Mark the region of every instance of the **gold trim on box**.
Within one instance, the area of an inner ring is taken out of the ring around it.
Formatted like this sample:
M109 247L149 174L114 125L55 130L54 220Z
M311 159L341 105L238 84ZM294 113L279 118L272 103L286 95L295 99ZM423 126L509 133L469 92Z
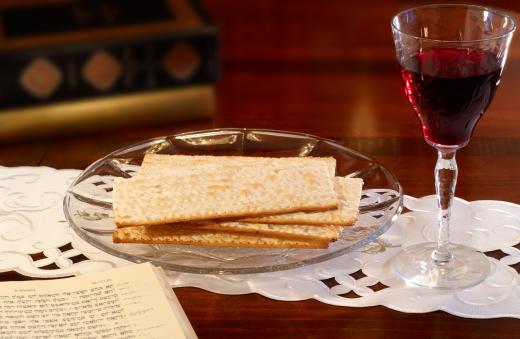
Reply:
M197 119L212 118L215 113L214 91L212 85L204 85L187 88L160 90L149 92L96 99L92 99L63 103L5 110L0 110L0 140L8 140L39 137L38 136L68 134L79 132L96 131L119 127L191 120Z
M61 44L75 44L79 42L83 43L105 39L112 39L133 37L147 35L155 35L171 32L188 31L196 29L202 31L213 30L213 28L205 26L198 14L188 0L168 0L168 4L172 12L175 15L174 19L159 21L150 23L130 25L107 28L91 29L73 32L67 32L37 35L26 37L6 38L0 24L0 50L20 49ZM13 7L13 3L8 1L5 5L0 4L0 8ZM44 1L32 1L32 4L44 4ZM146 7L146 1L142 4ZM60 3L60 1L55 1L55 3Z

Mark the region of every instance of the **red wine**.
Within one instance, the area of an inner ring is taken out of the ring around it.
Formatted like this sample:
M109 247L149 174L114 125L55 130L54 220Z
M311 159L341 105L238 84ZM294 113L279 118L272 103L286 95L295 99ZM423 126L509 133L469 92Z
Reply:
M405 62L402 68L402 75L405 93L421 123L424 136L431 143L443 145L464 145L469 142L474 128L490 103L500 79L501 71L501 64L493 54L485 51L469 51L465 49L439 48L421 52Z

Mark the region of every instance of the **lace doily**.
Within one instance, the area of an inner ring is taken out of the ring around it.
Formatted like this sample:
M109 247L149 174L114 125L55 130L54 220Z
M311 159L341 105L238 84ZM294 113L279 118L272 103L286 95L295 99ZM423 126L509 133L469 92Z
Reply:
M520 317L520 274L512 266L520 263L520 250L514 247L520 242L520 205L498 201L480 201L468 202L457 198L453 206L451 240L471 246L483 252L499 250L505 255L498 260L490 257L493 268L491 275L480 285L466 290L446 291L407 286L391 272L389 261L405 246L435 239L436 229L435 199L432 195L418 199L406 196L404 205L411 211L401 215L393 226L382 236L361 251L355 252L318 264L285 271L246 275L201 275L172 272L167 272L172 287L197 287L220 294L238 294L257 293L272 299L287 301L314 299L331 305L361 307L381 305L403 312L419 313L441 310L459 316L477 318ZM16 272L27 277L44 278L63 277L105 270L131 263L100 251L82 240L70 229L63 215L62 202L64 192L80 171L74 170L57 170L45 167L22 167L10 168L0 167L0 272L9 273Z

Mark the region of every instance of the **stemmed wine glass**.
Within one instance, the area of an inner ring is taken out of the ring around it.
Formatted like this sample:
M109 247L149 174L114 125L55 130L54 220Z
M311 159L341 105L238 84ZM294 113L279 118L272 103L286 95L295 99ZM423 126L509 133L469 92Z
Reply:
M515 27L515 20L510 16L494 9L471 5L438 4L421 6L402 11L392 19L392 28L397 57L400 64L404 91L421 124L425 140L439 152L435 170L435 182L438 210L438 237L436 243L424 243L408 247L394 258L393 269L405 281L419 286L452 289L474 286L484 280L490 271L490 263L485 255L466 246L449 243L450 215L457 177L456 151L468 144L474 128L492 100L505 63L509 46Z

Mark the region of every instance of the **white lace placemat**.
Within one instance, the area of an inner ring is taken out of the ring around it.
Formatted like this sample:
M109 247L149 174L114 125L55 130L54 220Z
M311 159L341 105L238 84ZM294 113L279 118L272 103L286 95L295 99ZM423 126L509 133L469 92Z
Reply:
M467 202L458 198L454 204L451 238L454 242L463 243L484 252L499 250L505 255L499 260L489 257L493 267L492 274L481 284L472 288L455 292L407 286L392 273L388 262L404 246L436 239L435 202L433 195L418 199L405 197L405 206L412 211L402 215L387 233L362 250L318 264L279 272L244 275L203 275L168 272L169 280L173 287L197 287L220 294L238 294L257 293L272 299L287 301L314 299L331 305L361 307L381 305L404 312L419 313L441 310L458 316L475 318L520 317L520 274L511 266L520 263L520 250L514 247L520 242L520 205L498 201L481 201ZM68 225L62 212L62 201L65 190L80 172L76 170L57 170L45 167L0 167L0 272L16 272L24 276L44 278L62 277L105 270L130 263L101 251L80 239Z

